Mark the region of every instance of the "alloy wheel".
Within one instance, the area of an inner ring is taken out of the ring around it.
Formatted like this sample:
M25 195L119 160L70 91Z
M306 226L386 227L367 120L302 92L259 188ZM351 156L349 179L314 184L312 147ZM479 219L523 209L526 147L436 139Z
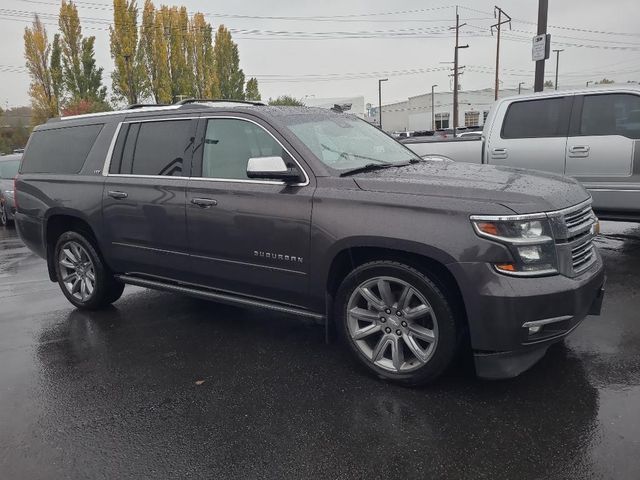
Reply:
M347 327L352 340L364 356L377 367L396 373L406 373L420 368L430 360L436 348L438 340L438 326L436 316L431 306L423 294L414 286L403 280L393 277L381 276L369 279L359 285L350 296L347 306Z
M62 282L68 293L78 300L84 302L90 299L94 292L96 280L95 275L95 267L86 249L80 243L73 241L68 241L60 248L58 261Z

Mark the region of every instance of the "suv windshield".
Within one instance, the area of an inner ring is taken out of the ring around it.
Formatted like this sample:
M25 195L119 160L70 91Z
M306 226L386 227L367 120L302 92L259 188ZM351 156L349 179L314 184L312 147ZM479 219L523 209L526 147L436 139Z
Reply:
M351 170L373 164L404 164L418 158L414 153L382 132L377 128L362 120L352 116L330 116L292 115L286 119L288 129L297 137L327 166L340 171Z
M15 160L10 160L4 161L0 160L0 178L5 179L12 179L17 176L20 163L19 159Z

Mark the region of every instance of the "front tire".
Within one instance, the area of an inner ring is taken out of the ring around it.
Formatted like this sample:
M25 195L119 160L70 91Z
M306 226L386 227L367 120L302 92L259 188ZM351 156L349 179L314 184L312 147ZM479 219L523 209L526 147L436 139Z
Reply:
M80 309L95 310L103 308L116 301L121 296L125 285L115 279L104 262L91 241L83 234L73 231L64 232L58 239L54 251L55 266L57 279L61 289L66 298L75 306Z
M339 288L335 304L336 310L335 315L341 335L359 362L371 372L384 379L410 386L423 384L433 381L451 364L457 350L459 329L452 309L445 294L428 276L405 264L389 261L374 261L358 267L347 276Z

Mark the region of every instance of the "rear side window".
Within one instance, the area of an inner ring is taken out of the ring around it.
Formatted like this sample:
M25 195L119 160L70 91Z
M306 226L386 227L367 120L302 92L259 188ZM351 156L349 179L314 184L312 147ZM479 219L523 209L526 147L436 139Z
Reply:
M640 139L640 96L629 94L602 94L598 95L588 95L584 97L580 126L580 135L584 136L607 135L619 135L634 139Z
M20 163L19 159L14 160L0 160L0 179L12 179L17 176Z
M126 128L122 130L118 143L122 148L120 158L113 158L110 173L161 176L184 176L187 163L190 157L193 140L193 122L189 119L184 120L156 121L126 124Z
M569 120L564 97L518 102L512 103L508 108L503 124L501 137L505 139L559 137L567 135L568 125Z
M20 173L43 173L66 174L77 174L81 169L103 125L87 125L37 131L33 133L24 156Z

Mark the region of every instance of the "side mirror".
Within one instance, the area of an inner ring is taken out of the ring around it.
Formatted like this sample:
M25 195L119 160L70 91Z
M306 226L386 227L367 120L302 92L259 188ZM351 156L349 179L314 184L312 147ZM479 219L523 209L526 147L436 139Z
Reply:
M272 179L282 180L286 182L296 182L300 180L300 174L297 168L292 168L288 167L283 159L278 156L270 156L268 157L257 157L249 158L247 165L247 177L254 179Z

